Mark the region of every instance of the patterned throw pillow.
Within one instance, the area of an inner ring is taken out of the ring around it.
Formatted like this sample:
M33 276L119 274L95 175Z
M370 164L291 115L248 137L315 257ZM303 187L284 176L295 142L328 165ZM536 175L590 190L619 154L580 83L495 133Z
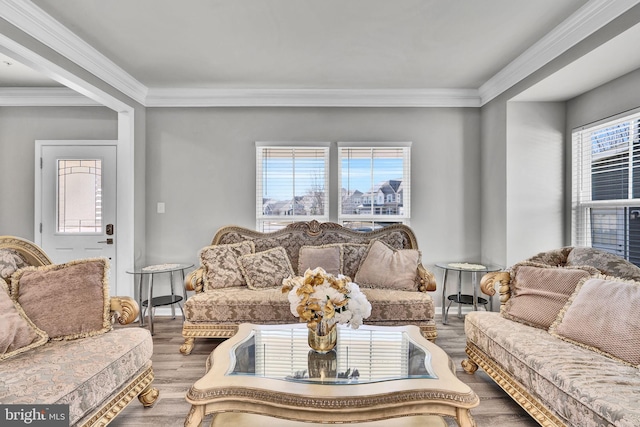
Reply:
M590 349L621 361L627 364L640 368L640 317L636 314L640 312L640 282L630 281L625 281L621 279L601 276L581 280L575 291L550 328L549 332L559 338Z
M417 289L417 268L420 261L420 251L412 249L394 249L382 242L374 239L369 245L365 256L355 276L355 282L362 287L383 288L397 290L413 291Z
M8 284L10 283L10 279L12 274L19 269L28 266L26 259L17 251L11 248L2 248L0 251L0 279L2 279Z
M364 244L342 243L342 274L351 278L354 279L359 269L361 263L368 248L368 244Z
M12 299L20 304L26 314L36 326L46 332L51 339L76 339L105 333L111 329L110 314L110 301L108 285L108 260L104 258L97 258L74 261L64 264L23 268L12 276Z
M245 286L246 282L239 265L238 260L239 256L250 254L255 252L255 244L251 241L239 242L241 243L208 246L202 249L199 254L201 265L205 267L205 279L204 290L208 290L232 287Z
M512 267L511 280L511 297L504 306L502 314L505 318L541 329L548 329L554 321L575 289L580 280L599 273L596 269L589 267L555 267L539 264L524 262Z
M295 274L284 247L277 247L265 251L252 254L244 255L238 258L240 267L249 288L256 290L282 286L282 280Z
M588 247L576 247L568 254L567 261L567 266L572 265L587 265L595 267L604 275L617 277L630 280L640 281L640 268L621 257L605 251Z
M331 245L313 246L303 246L300 248L298 262L298 274L302 277L307 269L313 269L320 267L330 274L337 275L342 272L342 250L340 244L329 244Z
M47 334L43 331L37 328L33 323L26 315L20 305L12 300L9 295L7 286L3 280L0 280L0 361L45 344L48 340Z

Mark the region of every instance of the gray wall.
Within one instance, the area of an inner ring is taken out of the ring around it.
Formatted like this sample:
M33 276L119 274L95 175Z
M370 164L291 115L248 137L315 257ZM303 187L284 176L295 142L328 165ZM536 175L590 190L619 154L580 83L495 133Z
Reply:
M197 251L209 243L218 227L233 224L255 228L255 141L412 141L412 216L411 225L417 236L425 266L431 269L436 262L451 261L477 261L480 257L480 162L480 113L478 109L452 108L405 109L365 108L149 108L147 112L147 163L146 167L147 261L153 263L187 261L197 263ZM331 167L332 175L331 188L336 195L337 151L333 148ZM337 200L335 196L331 201L331 220L337 220ZM157 202L166 203L166 214L156 214ZM439 281L442 273L434 269Z
M117 114L109 109L101 107L0 107L0 191L0 235L14 235L34 241L34 182L35 140L93 139L117 139Z

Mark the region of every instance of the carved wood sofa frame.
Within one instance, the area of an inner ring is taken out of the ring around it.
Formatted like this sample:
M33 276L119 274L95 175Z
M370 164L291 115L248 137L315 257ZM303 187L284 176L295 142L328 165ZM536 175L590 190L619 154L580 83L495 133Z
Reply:
M211 245L221 244L225 236L236 233L244 238L256 241L273 238L293 233L300 236L317 237L324 233L332 233L341 237L341 242L348 242L352 239L359 239L372 240L396 231L400 231L406 240L405 249L418 249L417 239L411 228L402 224L394 224L378 230L363 232L351 230L336 223L328 222L321 223L314 220L309 222L297 222L289 225L284 229L268 233L264 233L238 226L226 226L219 229L212 239ZM212 323L190 323L188 320L184 322L182 334L185 340L180 349L181 353L187 355L191 353L196 338L230 338L237 332L238 325ZM185 286L188 291L204 292L204 268L201 267L189 273L185 280ZM424 292L436 290L436 280L434 274L428 270L420 262L417 273L420 283L419 291ZM434 341L437 337L437 333L435 325L419 326L422 334L429 340ZM289 254L292 264L296 264L297 255Z
M122 388L111 400L95 410L82 427L97 426L104 426L111 422L136 396L143 406L150 407L155 403L159 395L158 389L152 386L154 375L152 367L148 369L128 381ZM23 256L29 265L38 267L53 264L52 260L48 257L44 251L32 242L18 237L10 236L0 236L0 249L6 248L15 250ZM113 296L110 300L111 320L123 325L133 322L139 314L139 308L137 303L133 298L124 296Z

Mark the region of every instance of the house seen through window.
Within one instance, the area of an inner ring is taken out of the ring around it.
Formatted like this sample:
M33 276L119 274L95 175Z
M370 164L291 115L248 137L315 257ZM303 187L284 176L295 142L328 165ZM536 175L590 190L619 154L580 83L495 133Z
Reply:
M602 249L623 257L635 264L640 266L640 112L579 130L573 131L573 233L572 240L574 245L587 246Z

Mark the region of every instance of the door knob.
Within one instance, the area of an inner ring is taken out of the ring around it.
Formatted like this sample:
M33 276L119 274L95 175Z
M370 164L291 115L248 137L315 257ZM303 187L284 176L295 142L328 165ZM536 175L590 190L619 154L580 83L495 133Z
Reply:
M110 245L114 243L113 240L113 238L108 238L107 240L103 241L98 241L98 243L105 243Z

